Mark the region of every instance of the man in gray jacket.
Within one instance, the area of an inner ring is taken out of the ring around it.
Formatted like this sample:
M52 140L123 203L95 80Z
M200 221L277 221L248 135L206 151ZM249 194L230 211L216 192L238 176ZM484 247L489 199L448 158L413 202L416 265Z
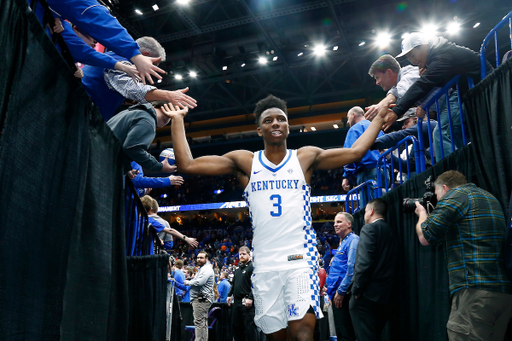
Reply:
M195 341L208 341L208 313L211 306L214 301L214 273L211 264L208 259L208 254L204 251L200 251L197 256L196 262L200 267L193 280L186 280L184 284L191 287L190 292L190 297L192 305L195 329Z

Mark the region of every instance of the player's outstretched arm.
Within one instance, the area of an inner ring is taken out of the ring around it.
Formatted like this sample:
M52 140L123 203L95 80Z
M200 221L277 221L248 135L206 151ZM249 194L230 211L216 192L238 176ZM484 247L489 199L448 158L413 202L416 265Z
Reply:
M237 164L237 159L243 151L236 151L228 153L222 156L205 156L194 159L187 141L185 132L184 119L188 111L187 109L178 110L171 104L167 104L162 108L164 113L172 118L171 132L176 162L179 173L201 175L223 175L232 174L238 169Z
M373 144L382 128L385 119L379 114L374 119L367 129L356 141L351 148L336 148L324 150L319 148L311 147L311 152L315 153L316 149L316 155L313 164L313 168L318 169L333 169L342 167L350 163L356 162L363 158Z

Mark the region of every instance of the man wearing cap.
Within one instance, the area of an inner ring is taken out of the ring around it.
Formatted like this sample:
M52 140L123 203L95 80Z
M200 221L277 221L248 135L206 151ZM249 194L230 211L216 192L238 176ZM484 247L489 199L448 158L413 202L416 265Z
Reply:
M380 110L387 110L390 104L393 104L400 100L412 84L420 77L418 66L407 65L401 68L397 60L393 56L386 54L379 57L371 66L368 72L369 75L375 79L377 85L381 86L384 91L388 91L386 97L377 104L365 108L367 111L365 115L366 118L371 117Z
M462 75L460 82L460 88L463 93L467 88L467 77L471 77L475 83L480 82L480 67L479 54L465 47L459 46L441 37L435 36L429 37L421 33L416 32L408 35L402 42L402 51L396 58L406 56L413 65L425 70L420 77L406 92L389 114L384 127L386 129L419 101L425 97L436 87L442 87L456 75ZM462 146L460 118L458 108L457 92L453 91L449 98L451 115L454 131L454 146ZM449 124L446 106L441 110L441 128L443 132L443 144L446 144L446 137L450 137ZM440 159L440 147L439 134L434 134L434 147ZM451 144L448 139L449 149L444 151L446 156L451 150ZM491 70L492 66L487 62L487 69Z

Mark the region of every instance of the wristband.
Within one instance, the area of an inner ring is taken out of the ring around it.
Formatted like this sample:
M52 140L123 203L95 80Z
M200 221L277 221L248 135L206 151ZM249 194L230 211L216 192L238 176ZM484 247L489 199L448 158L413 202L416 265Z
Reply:
M186 240L187 236L185 235L183 235L182 239L185 240Z

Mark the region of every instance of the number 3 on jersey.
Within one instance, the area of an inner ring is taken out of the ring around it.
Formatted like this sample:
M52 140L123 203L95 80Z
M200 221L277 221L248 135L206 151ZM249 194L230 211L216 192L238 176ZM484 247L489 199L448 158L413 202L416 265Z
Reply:
M277 194L274 194L270 196L270 200L273 202L273 206L277 209L277 213L276 210L271 211L270 214L273 217L278 217L282 215L281 196Z

